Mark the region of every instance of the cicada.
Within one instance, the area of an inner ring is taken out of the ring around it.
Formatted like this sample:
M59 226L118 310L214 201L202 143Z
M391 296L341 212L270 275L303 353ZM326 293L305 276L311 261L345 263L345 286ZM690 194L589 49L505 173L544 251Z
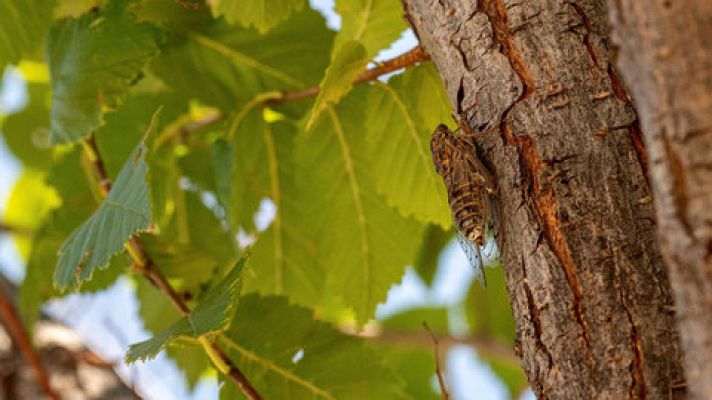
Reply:
M485 247L486 241L485 230L487 218L486 205L487 197L496 194L494 182L489 172L477 156L476 147L471 137L453 132L445 124L440 124L435 130L431 139L431 151L436 171L443 179L448 195L448 200L456 227L458 240L471 265L475 269L476 278L486 287L486 280L483 269L483 261L481 248Z

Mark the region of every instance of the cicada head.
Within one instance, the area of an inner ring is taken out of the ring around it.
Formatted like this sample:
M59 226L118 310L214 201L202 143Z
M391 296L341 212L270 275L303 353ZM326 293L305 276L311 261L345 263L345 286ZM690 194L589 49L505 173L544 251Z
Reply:
M455 143L457 139L454 133L444 124L440 124L435 130L432 136L430 145L434 164L437 172L444 177L446 173L450 170L454 154L456 147Z

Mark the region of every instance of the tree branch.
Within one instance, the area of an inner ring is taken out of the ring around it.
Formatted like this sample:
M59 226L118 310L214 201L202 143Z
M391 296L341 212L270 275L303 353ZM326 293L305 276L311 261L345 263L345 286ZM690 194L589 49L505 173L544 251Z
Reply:
M428 61L430 57L422 46L417 46L412 49L392 59L382 62L378 62L375 67L366 70L355 79L353 83L357 84L375 80L381 76L394 71L411 66L419 62ZM274 105L286 102L298 100L319 95L320 90L319 86L315 86L304 89L288 92L283 92L280 97L266 101L266 105Z
M5 233L10 234L14 234L26 236L31 236L33 232L30 229L9 224L0 221L0 235Z
M438 332L431 332L439 344L447 349L452 346L457 345L465 345L475 348L480 355L489 358L495 358L514 363L519 364L521 361L512 348L501 341L482 335L458 337ZM429 349L433 346L431 337L417 332L386 330L379 333L373 334L360 334L361 337L386 344L400 346L426 348Z
M12 301L9 299L5 290L0 289L0 317L4 321L10 335L24 357L35 372L37 379L46 395L51 399L56 400L60 399L59 395L54 391L49 382L49 376L39 356L32 345L32 342L25 327L14 308Z
M127 251L134 262L133 267L137 270L170 300L176 309L184 316L189 314L190 310L183 299L170 284L158 269L155 264L150 258L138 238L132 237L127 244ZM219 368L235 382L249 399L256 400L263 399L236 365L216 343L210 343L210 351L213 351L220 360L212 360L228 368ZM81 142L100 184L102 194L106 197L111 187L111 182L97 148L92 134L90 138Z

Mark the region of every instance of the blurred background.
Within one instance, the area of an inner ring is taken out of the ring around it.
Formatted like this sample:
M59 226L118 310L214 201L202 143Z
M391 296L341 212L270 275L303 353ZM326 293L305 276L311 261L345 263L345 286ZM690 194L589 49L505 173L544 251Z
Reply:
M408 268L401 283L393 286L385 303L378 306L376 326L387 326L390 332L403 333L378 337L385 344L396 344L420 348L426 354L432 355L435 348L432 343L422 342L424 335L423 321L439 332L448 332L449 336L440 339L439 348L451 397L455 399L534 399L532 392L526 388L526 381L513 351L514 326L501 268L496 265L486 271L489 285L486 291L477 283L464 255L450 233L433 232L433 243L441 243L431 249L431 254L422 254L420 265ZM132 387L143 397L153 399L217 399L219 387L215 376L204 376L191 391L184 375L163 353L154 361L126 366L122 361L128 345L151 337L140 319L133 283L124 277L108 289L91 295L71 295L50 302L44 306L44 312L51 318L64 324L77 334L79 339L104 360L112 364L127 386ZM23 174L32 174L12 154L4 141L0 136L0 222L22 226L22 217L6 213L8 202L27 186L14 189ZM0 130L4 118L23 109L27 105L28 91L24 77L17 69L9 68L3 74L0 89ZM17 236L3 230L0 234L0 272L15 285L22 285L25 261L18 248ZM398 41L378 56L379 60L389 59L413 47L418 42L412 31L406 31ZM310 5L324 14L331 28L339 29L339 16L333 12L333 0L312 0ZM268 226L275 211L267 200L256 218L264 228ZM434 373L419 379L433 388L431 397L436 398L437 379ZM370 324L363 335L369 336ZM404 358L403 369L409 368Z

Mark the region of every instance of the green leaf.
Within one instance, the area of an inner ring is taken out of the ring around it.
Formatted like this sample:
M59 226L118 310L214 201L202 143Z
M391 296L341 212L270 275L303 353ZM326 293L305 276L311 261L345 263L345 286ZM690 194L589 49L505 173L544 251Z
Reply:
M53 267L57 260L57 252L69 233L62 229L63 220L67 218L64 208L52 212L49 218L43 226L37 233L32 242L32 250L26 268L26 275L19 292L19 308L26 326L30 329L41 313L41 305L51 298L61 297L62 293L53 285L52 277ZM92 280L81 285L79 291L83 293L91 293L106 289L112 285L131 263L129 259L123 254L119 254L111 258L108 268L96 272Z
M159 26L168 31L179 33L199 29L207 24L212 20L210 11L203 1L198 1L199 8L187 7L179 1L151 0L142 0L132 5L138 21L147 21ZM188 2L197 3L188 0Z
M142 93L131 95L115 110L104 115L104 124L96 130L95 137L96 144L110 178L114 179L122 168L125 160L130 156L136 145L147 130L152 120L152 116L157 109L161 107L161 117L156 126L155 131L159 132L171 122L187 112L187 103L182 99L163 93L150 94ZM150 170L152 168L150 155L147 160Z
M335 40L334 47L336 51L350 40L356 40L362 43L367 53L367 58L371 59L382 49L390 45L407 27L402 17L403 11L401 3L397 0L337 0L335 9L342 16L342 24L341 29Z
M325 323L314 320L312 310L292 305L283 297L262 297L255 295L247 295L242 298L231 327L226 334L219 338L219 342L263 397L273 399L331 399L396 398L403 397L401 381L393 372L384 367L360 339L344 335ZM224 384L220 395L220 399L233 399L242 397L234 383L229 381Z
M159 230L163 230L171 222L176 210L176 202L181 191L179 184L181 178L179 169L177 167L177 158L175 150L173 146L161 146L148 153L146 161L149 168L149 172L147 178L151 203L151 207L153 212L153 222Z
M37 48L48 31L52 21L52 12L55 2L54 0L35 1L19 0L5 0L0 3L0 75L7 65L16 63L22 58Z
M61 200L62 206L50 212L32 239L31 252L26 268L25 279L19 291L19 308L28 329L40 314L40 305L50 298L62 295L53 284L53 274L58 252L62 244L77 226L90 217L97 204L97 200L84 182L86 182L85 172L81 168L80 161L81 149L76 148L70 152L60 155L53 161L46 178L47 184L52 187ZM97 272L92 280L81 285L80 292L92 292L103 289L111 285L130 263L125 257L116 256L111 259L109 268Z
M373 155L372 165L378 189L388 200L388 204L397 208L406 216L413 216L423 222L435 223L447 230L452 224L452 218L443 181L437 174L433 165L429 144L433 129L445 118L449 118L450 109L446 93L434 67L430 64L423 64L391 79L388 84L377 82L370 88L366 130L369 153Z
M212 159L215 179L216 195L218 202L226 213L225 218L228 221L232 221L230 204L231 200L231 195L233 188L231 180L234 163L232 155L234 151L230 143L223 139L219 139L213 143L212 152Z
M45 83L28 83L28 104L22 111L12 114L5 119L2 125L2 132L7 145L14 155L20 159L25 166L40 169L48 169L52 159L52 150L48 149L49 125L49 103L50 95L49 86Z
M171 241L150 233L145 233L140 236L141 242L150 258L167 278L172 279L172 286L183 291L190 291L203 284L209 282L218 266L217 261L208 253L187 244Z
M229 130L226 136L230 139L230 146L233 152L232 157L233 163L229 209L230 221L234 229L241 227L249 232L255 231L254 218L262 199L269 196L271 186L267 151L265 146L264 131L268 127L262 115L262 110L258 107L245 108L232 117Z
M135 23L134 19L125 9L125 0L114 0L100 11L92 11L77 19L67 19L60 22L51 29L47 43L47 52L49 61L52 91L51 132L50 139L55 144L75 142L87 136L101 124L103 107L113 108L118 105L131 85L140 77L141 71L151 57L157 53L156 39L157 31L149 24Z
M330 105L336 104L353 88L353 82L364 70L370 60L382 49L391 44L406 27L402 18L402 6L397 0L341 0L336 3L336 10L342 17L342 27L335 39L330 63L319 86L320 92L314 105L307 126L308 130L320 114Z
M368 63L366 50L360 42L354 40L344 43L335 54L331 64L327 69L323 79L319 86L320 91L315 102L306 128L309 129L317 118L324 110L331 105L336 104L350 91L353 86L353 82L365 68Z
M140 276L136 280L136 294L139 305L139 312L146 330L155 335L170 327L173 323L182 317L165 295ZM170 343L166 350L166 355L173 360L186 377L189 387L193 387L202 375L211 369L211 364L201 345L184 341Z
M30 232L39 228L48 212L60 205L60 200L54 190L45 183L45 173L31 169L25 169L11 191L3 218L5 223ZM27 235L14 235L15 242L21 255L25 258L29 256L30 241Z
M467 314L471 333L475 335L482 335L498 339L504 342L513 344L516 337L515 326L506 285L504 270L500 264L494 268L490 268L486 271L488 284L486 289L478 284L473 284L466 299Z
M442 398L433 385L433 379L435 375L435 362L433 353L422 349L407 349L383 346L376 347L378 353L382 355L387 365L397 371L399 376L405 381L406 385L405 390L412 398L420 400L422 399L437 400Z
M440 255L445 247L453 238L453 230L444 231L438 225L428 225L425 231L423 241L417 258L415 262L414 267L420 276L428 286L432 286L434 277L438 267L438 263Z
M402 277L406 265L412 263L422 236L422 226L410 219L405 219L394 209L387 206L376 190L368 153L363 135L364 128L365 88L358 88L336 108L328 108L311 130L300 132L296 147L298 168L297 183L301 194L300 201L309 229L315 232L319 261L327 272L327 287L343 298L346 305L354 309L357 319L364 321L371 317L378 303L384 301L389 288Z
M141 141L123 167L106 199L90 218L74 231L61 247L55 273L55 282L61 289L75 287L77 283L90 278L95 268L106 266L111 256L123 250L124 244L132 234L147 228L151 222L151 208L148 196L148 186L146 182L147 167L145 161L146 145ZM155 112L151 124L145 136L152 132L157 122L158 112Z
M68 17L72 17L76 18L96 7L97 8L104 6L107 0L60 0L54 11L54 18L59 19Z
M139 307L138 311L143 323L145 329L152 334L155 335L165 330L182 317L166 296L141 275L134 275L134 279L136 292L136 297L138 301Z
M197 344L186 342L179 343L175 342L169 344L166 349L167 356L172 359L183 373L190 389L194 389L197 384L202 377L208 374L211 369L211 363L202 346Z
M237 23L247 27L255 27L262 35L282 21L288 18L290 14L303 8L305 0L217 0L211 3L214 15L218 16L224 15L228 22L232 24Z
M177 192L176 197L177 208L175 216L168 225L157 234L153 233L147 233L141 234L141 241L150 257L166 277L170 278L175 288L196 295L199 289L203 290L207 284L214 276L219 267L226 265L234 261L236 254L234 242L228 232L224 230L216 216L203 204L198 194L191 192Z
M447 333L449 331L448 312L448 308L429 308L428 307L411 309L404 311L389 317L381 322L384 329L390 331L411 331L420 332L427 337L428 333L423 325L424 322L427 323L428 327L435 332Z
M289 295L292 300L304 305L316 305L323 296L325 272L317 262L316 246L312 233L305 229L304 215L301 209L302 205L298 200L301 192L294 182L294 171L296 167L293 155L294 141L297 131L294 125L286 122L267 123L262 120L249 130L238 131L233 141L235 166L233 185L236 195L233 200L233 210L241 210L240 204L267 197L271 199L276 208L275 218L267 230L259 234L258 239L251 252L249 273L246 274L245 291L257 291L264 294Z
M205 335L218 332L227 328L239 293L239 285L245 261L244 257L235 265L221 282L209 291L197 306L191 312L174 323L169 327L149 340L131 345L126 356L126 363L132 363L138 360L146 361L154 358L165 346L168 342L180 338L198 338Z
M326 28L323 17L309 7L302 11L291 15L289 19L278 25L266 35L261 35L253 30L231 26L221 20L172 39L163 48L161 54L152 64L152 70L181 97L198 99L202 102L229 112L241 109L258 94L276 90L292 90L309 87L318 83L328 62L328 54L334 34ZM196 77L200 77L200 84L196 86Z
M190 183L198 190L216 193L216 180L214 164L212 157L212 141L206 140L194 140L185 144L184 149L179 150L182 152L187 150L186 154L182 154L177 158L178 167L183 175L190 180Z
M483 357L483 360L487 362L498 377L502 380L509 390L511 398L521 398L523 392L528 386L527 378L520 363L509 360L500 359L488 357Z

